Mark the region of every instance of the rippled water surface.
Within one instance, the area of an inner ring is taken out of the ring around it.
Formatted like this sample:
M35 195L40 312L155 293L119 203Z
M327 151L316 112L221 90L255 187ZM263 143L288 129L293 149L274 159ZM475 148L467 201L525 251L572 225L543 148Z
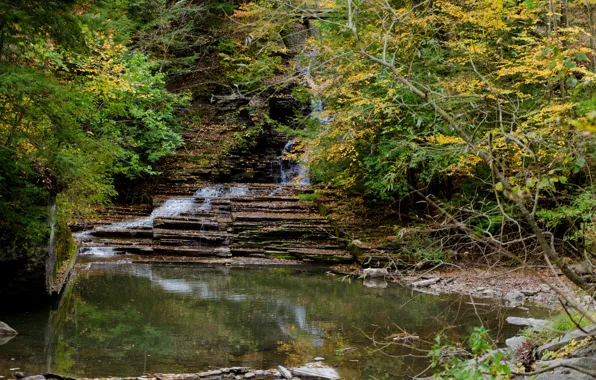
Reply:
M526 311L494 308L487 305L476 305L477 313L469 298L425 295L383 282L348 281L338 276L325 275L321 270L298 268L237 268L184 265L108 263L93 263L74 279L58 306L27 312L0 312L0 318L21 333L14 338L0 343L0 376L10 376L11 367L30 372L50 371L73 376L133 376L149 372L186 373L212 368L239 366L267 369L281 364L288 366L303 364L321 355L346 378L400 378L422 372L429 364L423 353L414 348L374 346L371 337L380 341L403 330L429 341L439 331L444 330L451 338L461 340L482 320L500 340L515 333L514 327L504 325L503 318L509 315L528 315ZM421 342L413 342L415 347L426 348Z

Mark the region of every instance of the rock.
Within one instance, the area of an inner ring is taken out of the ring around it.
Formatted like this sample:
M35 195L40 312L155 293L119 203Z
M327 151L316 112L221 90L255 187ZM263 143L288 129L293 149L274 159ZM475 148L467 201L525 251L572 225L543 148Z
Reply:
M18 334L16 330L13 329L5 323L0 321L0 335L16 335Z
M261 370L258 370L254 371L254 372L256 376L260 376L265 375L265 371Z
M377 288L382 289L387 288L388 284L386 281L380 278L365 278L363 281L363 286L370 288Z
M292 373L286 368L280 365L278 365L278 369L282 377L287 379L290 380L293 378Z
M295 376L308 379L311 378L318 379L331 380L340 379L339 375L335 369L327 367L323 368L300 367L298 368L292 368L292 372Z
M568 365L584 369L588 371L593 372L596 367L596 359L592 358L571 358L573 359L568 359L545 361L536 363L536 370L544 370L550 367L556 368L550 373L545 373L538 376L535 380L558 380L562 379L567 380L583 380L594 379L594 377L566 367L561 367L561 365Z
M245 374L244 377L244 378L248 379L253 378L257 375L256 374L252 372L249 372Z
M518 336L516 336L505 340L506 345L509 349L512 355L515 356L524 343L527 341L527 337Z
M363 276L366 278L384 277L389 275L388 270L387 268L367 268L363 270Z
M431 279L415 281L416 282L411 283L411 286L416 287L427 287L431 285L435 284L441 280L440 278L431 278Z
M524 302L525 298L524 294L519 291L515 290L508 292L504 297L504 299L513 305L518 304L520 304Z
M511 317L507 317L506 320L509 324L517 325L534 327L535 328L539 328L548 326L552 323L550 321L538 319L531 318Z
M596 325L591 325L583 328L588 334L579 329L568 333L547 343L543 345L537 349L537 353L539 357L543 355L546 351L556 351L567 344L573 339L581 338L586 337L596 332Z
M212 370L214 371L210 371L200 372L196 374L199 377L205 377L221 375L223 373L219 370Z
M315 357L314 360L317 361L323 361L326 359L322 357Z
M14 377L18 379L21 379L32 376L24 372L15 372L13 375Z
M487 289L482 292L482 295L485 297L491 298L495 297L495 291L493 290Z
M40 375L36 375L34 376L29 376L22 379L24 380L46 380L44 376Z

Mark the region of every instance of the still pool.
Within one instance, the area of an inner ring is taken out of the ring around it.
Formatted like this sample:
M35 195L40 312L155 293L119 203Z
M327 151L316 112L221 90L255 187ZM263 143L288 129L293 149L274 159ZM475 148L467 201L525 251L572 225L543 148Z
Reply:
M0 341L0 376L11 377L11 368L32 373L51 372L80 377L111 376L136 376L146 373L185 373L230 366L247 366L258 369L300 365L321 356L345 378L400 378L419 374L430 364L425 352L437 333L442 332L452 340L463 341L473 328L482 322L500 343L518 330L504 323L504 318L510 315L525 316L545 313L537 310L526 311L501 308L477 301L475 305L469 297L438 296L416 293L399 286L382 282L368 283L327 275L320 269L308 267L210 267L194 265L142 264L106 262L91 264L74 278L57 306L25 312L0 312L0 319L19 331L19 335L7 341ZM403 332L417 336L405 346L398 344Z

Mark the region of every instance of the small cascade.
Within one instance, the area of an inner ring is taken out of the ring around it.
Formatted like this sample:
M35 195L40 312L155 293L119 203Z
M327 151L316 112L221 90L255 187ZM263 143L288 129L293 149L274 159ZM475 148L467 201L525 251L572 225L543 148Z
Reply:
M330 229L326 219L310 211L294 194L305 189L289 184L306 183L300 176L307 175L307 171L297 163L284 166L284 184L232 184L210 185L194 191L193 196L186 198L172 198L165 201L148 216L131 220L99 226L76 237L80 238L81 254L96 259L124 253L129 254L198 257L219 257L246 256L263 257L280 255L312 260L318 260L324 257L337 262L346 262L351 259L338 245L334 237L327 233ZM284 148L284 153L292 151L292 141Z
M311 102L311 112L310 116L323 124L327 124L330 120L328 116L323 116L324 107L325 108L323 100L319 99L312 99Z
M310 185L310 178L308 169L300 162L295 161L286 157L293 149L293 146L296 140L291 140L287 142L282 151L281 160L281 184L284 185L289 184Z
M196 191L194 194L195 197L213 198L218 197L224 194L224 187L221 185L216 185L214 186L210 186L204 187Z
M191 210L194 204L194 198L174 198L167 200L160 206L153 210L149 216L131 220L112 223L105 225L97 226L90 230L74 234L73 236L77 238L84 238L92 236L95 231L115 231L147 228L151 228L155 218L164 217L170 217L180 215Z
M102 258L112 257L116 255L117 254L114 248L108 247L88 247L90 248L86 248L81 251L81 255Z
M310 184L310 178L308 169L301 163L287 157L289 153L291 153L296 140L290 140L285 145L281 153L279 163L280 161L280 185L270 192L268 196L275 196L282 190L284 186L293 184L306 186Z

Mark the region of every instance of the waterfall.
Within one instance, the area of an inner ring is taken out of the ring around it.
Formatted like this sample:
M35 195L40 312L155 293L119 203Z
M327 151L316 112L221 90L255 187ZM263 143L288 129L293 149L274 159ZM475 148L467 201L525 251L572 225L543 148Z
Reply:
M90 230L74 234L75 238L83 238L92 236L93 231L105 231L122 230L140 228L152 228L154 218L178 216L190 211L195 207L195 197L205 198L199 209L201 211L210 211L212 206L212 199L224 196L244 196L249 194L249 190L247 186L239 186L231 187L226 192L223 185L215 185L201 188L196 191L193 198L172 198L167 200L161 205L153 210L149 216L132 220L117 222L101 226L97 226ZM88 254L93 255L98 252L92 251Z
M308 169L300 162L295 161L291 159L284 159L284 157L292 151L295 140L291 140L287 142L282 151L280 164L281 170L280 174L281 178L281 184L284 185L294 183L302 185L310 185L310 178Z

